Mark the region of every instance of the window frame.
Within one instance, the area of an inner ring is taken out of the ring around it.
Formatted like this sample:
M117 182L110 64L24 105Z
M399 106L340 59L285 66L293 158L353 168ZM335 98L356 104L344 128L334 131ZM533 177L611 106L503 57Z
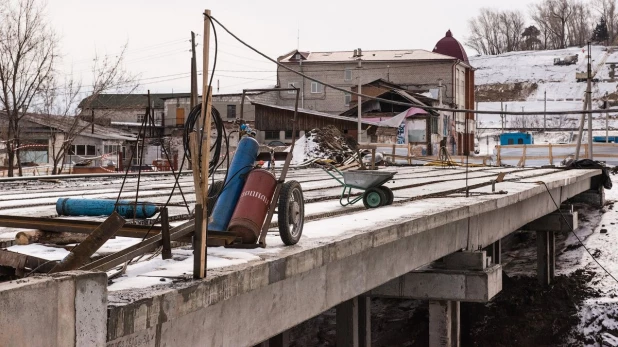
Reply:
M344 93L344 105L346 106L350 106L351 101L352 97L351 93Z
M348 68L345 68L344 71L344 81L348 82L351 81L352 81L352 69ZM348 76L349 73L349 78Z
M228 104L227 107L227 119L236 119L236 113L237 105L235 104ZM230 111L231 107L233 110L231 118L230 116Z
M299 88L296 85L298 82L288 82L288 88ZM294 94L297 92L294 90L288 90L287 93L290 94Z
M264 133L264 139L267 140L281 140L280 138L280 134L279 130L265 130ZM273 135L271 134L276 134L276 137L269 136L269 135Z
M324 85L320 83L312 81L311 84L311 93L314 94L319 94L323 93L324 87ZM315 90L314 92L314 88L315 86Z
M137 123L143 123L146 115L144 114L138 114L137 117Z

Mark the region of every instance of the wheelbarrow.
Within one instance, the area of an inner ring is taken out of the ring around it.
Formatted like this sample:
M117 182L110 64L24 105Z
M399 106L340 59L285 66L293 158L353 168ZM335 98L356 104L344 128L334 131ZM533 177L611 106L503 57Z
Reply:
M339 201L342 206L346 206L354 204L362 199L363 203L366 208L375 208L392 204L394 200L394 195L391 189L382 185L392 179L396 172L390 172L367 170L355 170L342 172L332 165L328 164L327 168L321 167L324 171L336 180L344 187ZM363 195L352 197L351 189L364 190Z

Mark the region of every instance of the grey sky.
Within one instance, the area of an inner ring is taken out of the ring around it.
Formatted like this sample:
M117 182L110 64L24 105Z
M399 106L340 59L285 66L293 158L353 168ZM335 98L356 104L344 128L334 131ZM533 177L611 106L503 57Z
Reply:
M297 35L300 30L300 49L306 51L368 49L431 49L449 28L462 43L467 35L467 21L483 7L527 10L527 2L487 0L362 1L318 0L300 2L272 0L225 0L213 1L179 0L175 2L159 0L116 0L96 1L74 0L51 0L47 6L52 24L61 37L64 70L82 74L85 84L90 80L89 71L95 51L100 55L117 53L125 42L129 43L125 67L142 78L140 91L165 92L185 92L189 90L190 30L197 32L198 70L201 70L202 33L203 27L202 13L205 8L211 9L213 15L231 30L252 45L275 58L297 47ZM215 81L219 80L221 94L275 83L275 66L249 50L218 28L219 38L219 54Z

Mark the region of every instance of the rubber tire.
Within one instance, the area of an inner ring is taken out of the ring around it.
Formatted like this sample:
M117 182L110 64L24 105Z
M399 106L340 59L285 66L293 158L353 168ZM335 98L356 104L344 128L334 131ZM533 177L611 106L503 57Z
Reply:
M389 187L383 186L378 187L385 193L386 199L386 203L383 205L391 205L394 201L394 194L392 190Z
M224 186L224 181L219 181L219 180L214 182L214 183L209 185L208 193L207 212L208 217L212 216L211 215L217 200L216 198L220 193L222 190Z
M297 244L301 237L304 223L304 197L300 183L294 180L283 183L281 189L278 204L278 225L280 236L284 244L289 246ZM298 206L299 210L299 224L296 226L297 230L290 229L289 221L291 216L290 205L294 203L294 194L298 198L299 202Z
M381 187L375 187L373 188L367 189L363 195L363 203L366 208L376 208L382 206L384 206L387 200L386 196L382 189L379 188ZM374 193L376 194L379 199L378 205L372 206L370 199L369 201L371 195L371 198L375 197Z

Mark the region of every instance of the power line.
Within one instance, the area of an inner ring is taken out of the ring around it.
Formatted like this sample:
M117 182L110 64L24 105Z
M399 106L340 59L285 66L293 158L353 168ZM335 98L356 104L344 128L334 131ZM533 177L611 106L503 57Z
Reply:
M364 98L378 101L390 104L410 107L414 107L426 110L441 111L457 113L490 114L497 114L496 112L465 109L458 109L439 107L425 106L381 98L362 94L326 83L318 79L292 69L284 65L263 53L247 43L234 34L213 16L209 18L214 21L230 35L242 44L253 51L282 68L307 79L311 81L319 83L327 87L346 93ZM579 115L584 114L605 113L607 110L586 110L584 111L539 111L541 112L529 111L516 112L510 111L500 112L501 114L508 115L540 115L544 114L549 115L577 114Z

